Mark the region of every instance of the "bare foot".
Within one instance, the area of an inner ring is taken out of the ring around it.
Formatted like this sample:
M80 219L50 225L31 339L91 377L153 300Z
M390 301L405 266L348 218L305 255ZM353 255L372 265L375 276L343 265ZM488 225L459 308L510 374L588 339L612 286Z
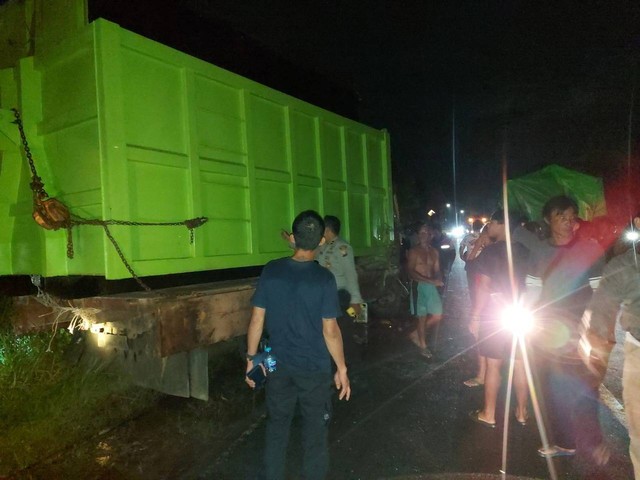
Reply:
M409 334L409 339L410 339L412 343L414 343L417 347L422 348L422 345L421 345L419 340L417 331L415 330Z
M484 381L483 380L476 377L474 377L463 382L464 385L470 388L474 388L483 386L484 385Z

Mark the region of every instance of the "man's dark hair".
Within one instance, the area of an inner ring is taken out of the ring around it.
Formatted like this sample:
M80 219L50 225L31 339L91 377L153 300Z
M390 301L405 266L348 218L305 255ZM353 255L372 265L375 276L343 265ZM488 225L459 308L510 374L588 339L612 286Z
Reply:
M304 250L314 250L319 244L324 234L325 224L321 216L316 212L312 210L308 210L300 213L294 220L292 226L292 232L294 236L296 248Z
M519 221L520 214L513 212L508 212L509 228L511 232L520 225ZM505 224L505 213L503 209L498 209L492 213L490 219L501 224Z
M475 220L472 224L472 230L475 232L479 232L482 228L484 224L483 223L481 220Z
M553 212L563 212L568 209L572 208L577 216L579 211L577 203L571 198L567 196L563 195L559 195L551 198L547 201L543 207L542 214L545 219L549 220Z
M325 227L330 229L334 234L339 235L341 227L341 223L338 217L331 215L327 215L324 217L324 221Z

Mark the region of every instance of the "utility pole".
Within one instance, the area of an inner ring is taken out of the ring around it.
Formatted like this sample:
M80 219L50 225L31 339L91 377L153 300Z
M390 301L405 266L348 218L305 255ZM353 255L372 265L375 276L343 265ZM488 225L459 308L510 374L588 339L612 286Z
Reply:
M459 223L458 219L457 196L456 168L456 134L455 111L455 96L453 97L452 114L452 164L453 176L452 174L453 182L453 192L454 200L453 200L455 216L455 223L454 227L457 227Z

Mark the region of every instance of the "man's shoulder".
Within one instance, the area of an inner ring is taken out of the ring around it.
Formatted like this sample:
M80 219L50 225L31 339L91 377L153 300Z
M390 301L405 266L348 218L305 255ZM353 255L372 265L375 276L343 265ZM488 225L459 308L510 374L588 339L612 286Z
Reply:
M336 251L338 251L341 256L346 257L349 253L353 252L353 248L351 248L351 245L346 240L341 237L339 237L335 239Z
M263 269L262 276L273 274L277 275L281 272L287 271L302 272L299 268L303 266L298 262L294 261L289 257L282 257L284 258L275 259L268 262ZM330 270L322 266L315 260L307 262L301 262L305 264L304 271L306 275L315 274L322 278L329 279L333 279L334 277Z
M478 239L479 235L475 233L467 233L463 238L461 242L464 243L472 243L476 241Z
M271 277L276 276L286 268L290 257L285 257L271 260L265 264L260 275L260 277L263 281Z
M341 237L337 237L334 241L335 245L339 247L344 246L351 248L351 244Z
M287 263L290 258L291 257L281 257L283 258L279 258L271 260L265 264L263 268L263 273L265 270L269 270L280 267Z
M589 238L580 238L573 244L573 248L579 251L583 254L588 254L591 256L599 256L604 254L604 250L596 240Z
M637 253L636 253L631 249L626 252L616 256L611 259L604 268L603 275L611 275L632 269L635 271L636 257Z

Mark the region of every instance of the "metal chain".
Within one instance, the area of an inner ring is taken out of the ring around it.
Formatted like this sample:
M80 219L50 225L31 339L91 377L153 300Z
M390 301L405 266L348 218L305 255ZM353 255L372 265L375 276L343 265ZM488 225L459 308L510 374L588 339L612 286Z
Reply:
M66 229L67 231L67 258L72 259L74 258L74 250L72 234L72 229L73 225L69 224Z
M14 112L15 120L12 122L18 126L23 148L29 164L32 174L32 181L30 185L32 190L44 198L50 197L44 189L44 184L41 179L37 174L34 161L28 143L24 130L24 128L19 111L15 108L10 109Z
M106 235L114 247L125 267L129 272L132 277L145 291L151 291L150 287L140 279L126 259L119 245L115 239L112 235L107 225L105 223L103 226Z
M67 257L71 259L74 257L74 251L72 235L72 229L74 226L85 225L102 226L109 241L110 240L123 264L130 274L143 289L151 292L151 288L140 279L126 259L119 245L109 230L108 226L112 225L135 226L184 226L190 231L189 240L192 245L194 241L194 229L200 227L208 221L208 217L197 217L178 222L145 222L114 220L88 219L72 214L72 218L67 226ZM18 127L22 143L32 174L32 181L30 185L33 192L41 198L48 198L49 196L44 189L44 184L41 179L37 174L35 164L28 143L19 111L15 108L12 108L15 118L14 122Z
M88 219L75 215L74 214L70 224L74 225L97 225L101 226L108 225L143 226L184 226L193 232L193 229L198 228L208 221L208 217L197 217L177 222L141 222L135 221L115 220L111 219L107 220L93 219Z

